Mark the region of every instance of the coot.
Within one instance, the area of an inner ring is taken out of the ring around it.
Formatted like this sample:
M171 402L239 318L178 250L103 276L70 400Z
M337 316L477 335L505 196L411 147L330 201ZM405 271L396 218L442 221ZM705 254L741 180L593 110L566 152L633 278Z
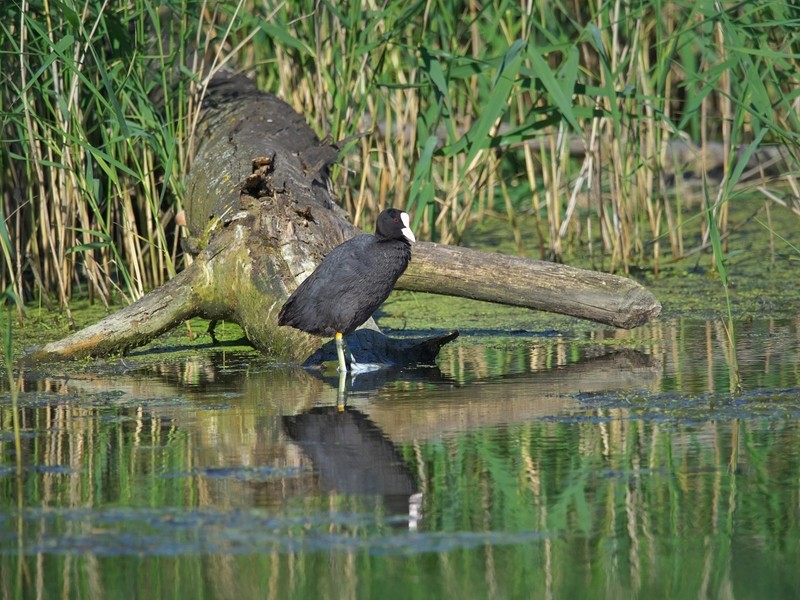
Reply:
M408 213L389 207L378 216L375 234L358 235L333 249L309 277L303 281L282 307L278 319L279 325L286 325L320 336L335 336L340 372L346 371L342 337L350 333L367 320L389 295L398 279L406 269L411 255L410 244L416 241L410 228Z

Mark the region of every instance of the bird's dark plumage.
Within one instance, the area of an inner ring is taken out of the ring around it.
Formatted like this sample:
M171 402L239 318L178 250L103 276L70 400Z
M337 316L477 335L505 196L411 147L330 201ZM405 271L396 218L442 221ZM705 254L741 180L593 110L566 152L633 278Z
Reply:
M408 214L396 209L387 209L378 216L375 235L362 234L343 243L330 252L316 269L291 295L281 310L278 319L279 325L286 325L321 336L347 335L367 320L389 295L398 279L406 269L411 256L410 243L415 241L409 227Z

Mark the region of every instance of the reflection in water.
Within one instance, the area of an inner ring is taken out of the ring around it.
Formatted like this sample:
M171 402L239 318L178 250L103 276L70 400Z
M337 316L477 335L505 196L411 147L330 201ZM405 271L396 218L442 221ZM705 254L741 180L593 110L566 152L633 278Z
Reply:
M9 401L0 405L0 588L10 596L112 597L148 581L157 596L239 598L268 593L275 597L664 597L793 597L800 587L795 565L800 564L800 321L742 323L737 358L745 393L730 394L730 359L723 330L715 321L665 321L629 332L598 329L572 340L558 337L462 342L444 350L437 372L402 371L360 375L349 385L345 412L337 413L338 380L323 380L303 370L228 355L223 363L206 359L137 369L107 363L105 373L28 376L21 384L23 474L16 478ZM396 525L405 521L413 494L423 495L422 518L414 533Z
M284 427L291 438L300 445L311 460L323 489L348 494L381 496L390 513L406 516L409 528L417 529L421 499L414 479L392 442L386 438L382 431L362 413L353 408L316 407L304 413L283 418Z

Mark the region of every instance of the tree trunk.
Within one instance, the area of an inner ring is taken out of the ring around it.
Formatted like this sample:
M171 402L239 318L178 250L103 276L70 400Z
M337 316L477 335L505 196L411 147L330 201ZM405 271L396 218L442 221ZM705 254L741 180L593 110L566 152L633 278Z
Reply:
M28 359L67 358L122 352L143 344L191 316L231 320L239 324L255 347L283 359L303 359L321 343L318 338L277 324L277 315L287 296L304 274L308 275L332 248L359 232L332 199L326 168L339 156L336 146L321 143L302 117L274 96L258 91L253 82L242 76L218 75L207 90L197 131L198 149L188 182L186 211L189 233L185 247L196 258L189 268L162 287L98 323L33 352ZM621 277L549 263L428 243L419 243L413 246L411 265L396 286L401 289L448 294L551 311L627 328L642 324L660 313L660 305L653 295L637 283ZM384 354L376 351L376 361L427 358L454 335L446 335L432 345L429 339L421 342L419 353L405 348L392 354L390 341L373 345L387 348Z

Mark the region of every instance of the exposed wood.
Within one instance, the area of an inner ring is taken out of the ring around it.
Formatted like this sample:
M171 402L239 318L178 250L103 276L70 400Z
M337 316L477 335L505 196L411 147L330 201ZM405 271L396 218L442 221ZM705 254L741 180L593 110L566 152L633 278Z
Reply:
M407 271L398 282L396 288L464 297L558 313L624 328L631 328L644 324L659 314L661 306L651 293L635 281L610 274L586 270L553 263L430 243L416 243L413 248L412 261Z
M188 282L194 272L184 271L159 288L159 294L152 293L108 316L99 322L89 326L72 335L44 346L28 356L29 360L49 360L119 353L144 344L189 318L196 312L198 305L193 286Z

